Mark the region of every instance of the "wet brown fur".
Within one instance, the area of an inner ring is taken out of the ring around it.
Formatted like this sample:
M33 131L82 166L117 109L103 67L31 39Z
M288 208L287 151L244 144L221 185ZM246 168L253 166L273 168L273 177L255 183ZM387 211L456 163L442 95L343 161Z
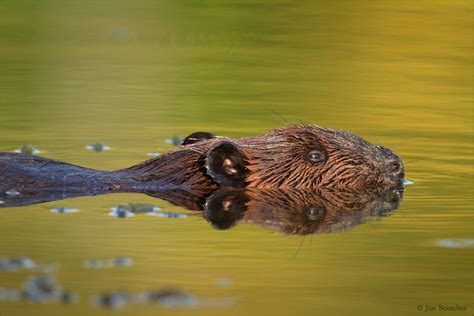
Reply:
M311 125L299 125L276 130L266 135L233 139L218 137L183 146L179 149L163 156L152 159L122 171L127 177L141 182L156 181L195 188L204 186L213 188L218 186L207 173L205 167L205 159L213 147L223 142L229 142L236 145L242 151L248 172L245 178L245 186L251 188L301 188L307 189L326 188L350 191L384 191L390 187L396 187L403 176L403 167L400 158L393 152L380 146L374 145L351 133L329 129ZM324 152L327 158L324 162L317 164L306 159L307 153L314 149ZM400 171L395 173L389 169L394 162L400 163Z
M0 191L14 189L21 191L27 186L33 189L44 188L55 190L91 189L91 195L106 192L144 190L173 190L192 191L204 194L230 184L237 187L261 188L331 189L356 192L384 191L398 186L404 175L402 162L398 156L388 149L370 143L348 132L329 129L311 125L298 125L276 130L266 135L233 139L216 136L209 138L193 140L197 142L181 146L177 150L128 168L115 171L98 171L44 158L10 153L0 153ZM325 160L316 163L308 159L308 153L316 150L324 156ZM236 177L226 174L220 175L215 172L216 165L223 170L239 170ZM393 172L393 164L400 168ZM216 150L224 144L225 150Z

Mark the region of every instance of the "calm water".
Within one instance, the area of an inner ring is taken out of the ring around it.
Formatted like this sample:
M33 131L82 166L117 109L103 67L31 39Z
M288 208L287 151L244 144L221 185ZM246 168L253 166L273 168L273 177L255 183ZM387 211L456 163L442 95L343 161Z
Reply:
M346 232L303 237L283 235L255 225L242 224L224 232L216 230L200 217L168 218L144 216L122 219L107 216L111 206L131 202L152 202L166 211L188 212L180 208L141 194L121 194L78 198L19 208L0 209L0 258L22 254L40 263L57 263L56 279L65 287L81 294L77 304L34 304L0 301L0 315L101 315L109 312L91 303L93 295L122 289L135 293L170 286L193 294L206 303L193 308L164 309L156 305L128 305L116 313L122 315L423 315L470 315L474 314L473 113L473 92L472 1L373 2L310 1L131 1L2 1L0 5L0 151L10 151L31 142L44 156L95 168L113 170L147 159L146 152L164 152L174 149L164 141L169 137L204 130L232 137L259 134L292 122L306 122L351 131L371 141L393 149L405 160L407 177L416 183L408 188L400 208L390 216L364 224ZM113 258L126 255L134 259L134 266L91 270L84 267L85 260ZM0 272L0 287L19 288L34 272L28 271ZM418 306L441 304L467 306L462 312L418 311ZM100 153L85 150L86 145L97 142L107 144L112 150ZM79 208L79 213L55 214L48 209L58 206Z

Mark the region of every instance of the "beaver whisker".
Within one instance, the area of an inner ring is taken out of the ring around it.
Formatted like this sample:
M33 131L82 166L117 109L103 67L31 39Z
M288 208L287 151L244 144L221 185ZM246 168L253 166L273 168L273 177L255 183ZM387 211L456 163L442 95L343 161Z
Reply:
M420 161L427 160L427 158L421 158L413 160L412 160L405 162L404 161L404 165L410 164L411 163Z
M290 125L290 123L284 116L272 109L264 108L267 112L268 111L277 116L281 119L282 119L283 123L289 125Z
M302 239L298 248L293 257L293 259L295 259L299 253L303 245L306 235L304 235L303 234Z

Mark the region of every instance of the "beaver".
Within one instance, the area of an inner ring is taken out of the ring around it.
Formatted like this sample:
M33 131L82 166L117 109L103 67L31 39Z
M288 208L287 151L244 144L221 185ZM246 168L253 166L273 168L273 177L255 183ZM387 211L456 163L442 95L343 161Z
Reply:
M0 193L12 189L20 191L28 189L33 190L83 191L87 188L91 195L113 191L178 190L210 193L220 187L261 188L330 189L355 192L385 191L403 186L404 168L402 160L393 151L381 146L372 144L349 132L330 129L312 125L297 125L278 129L264 135L233 139L219 136L206 132L196 132L185 138L182 145L176 150L125 169L113 171L100 171L77 166L54 160L35 156L9 153L0 153Z

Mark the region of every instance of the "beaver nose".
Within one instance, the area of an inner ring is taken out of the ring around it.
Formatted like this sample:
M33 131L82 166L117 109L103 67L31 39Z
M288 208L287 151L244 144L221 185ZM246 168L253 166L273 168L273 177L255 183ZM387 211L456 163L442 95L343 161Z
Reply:
M398 177L402 179L405 178L405 168L402 162L400 164L400 169L398 175Z

